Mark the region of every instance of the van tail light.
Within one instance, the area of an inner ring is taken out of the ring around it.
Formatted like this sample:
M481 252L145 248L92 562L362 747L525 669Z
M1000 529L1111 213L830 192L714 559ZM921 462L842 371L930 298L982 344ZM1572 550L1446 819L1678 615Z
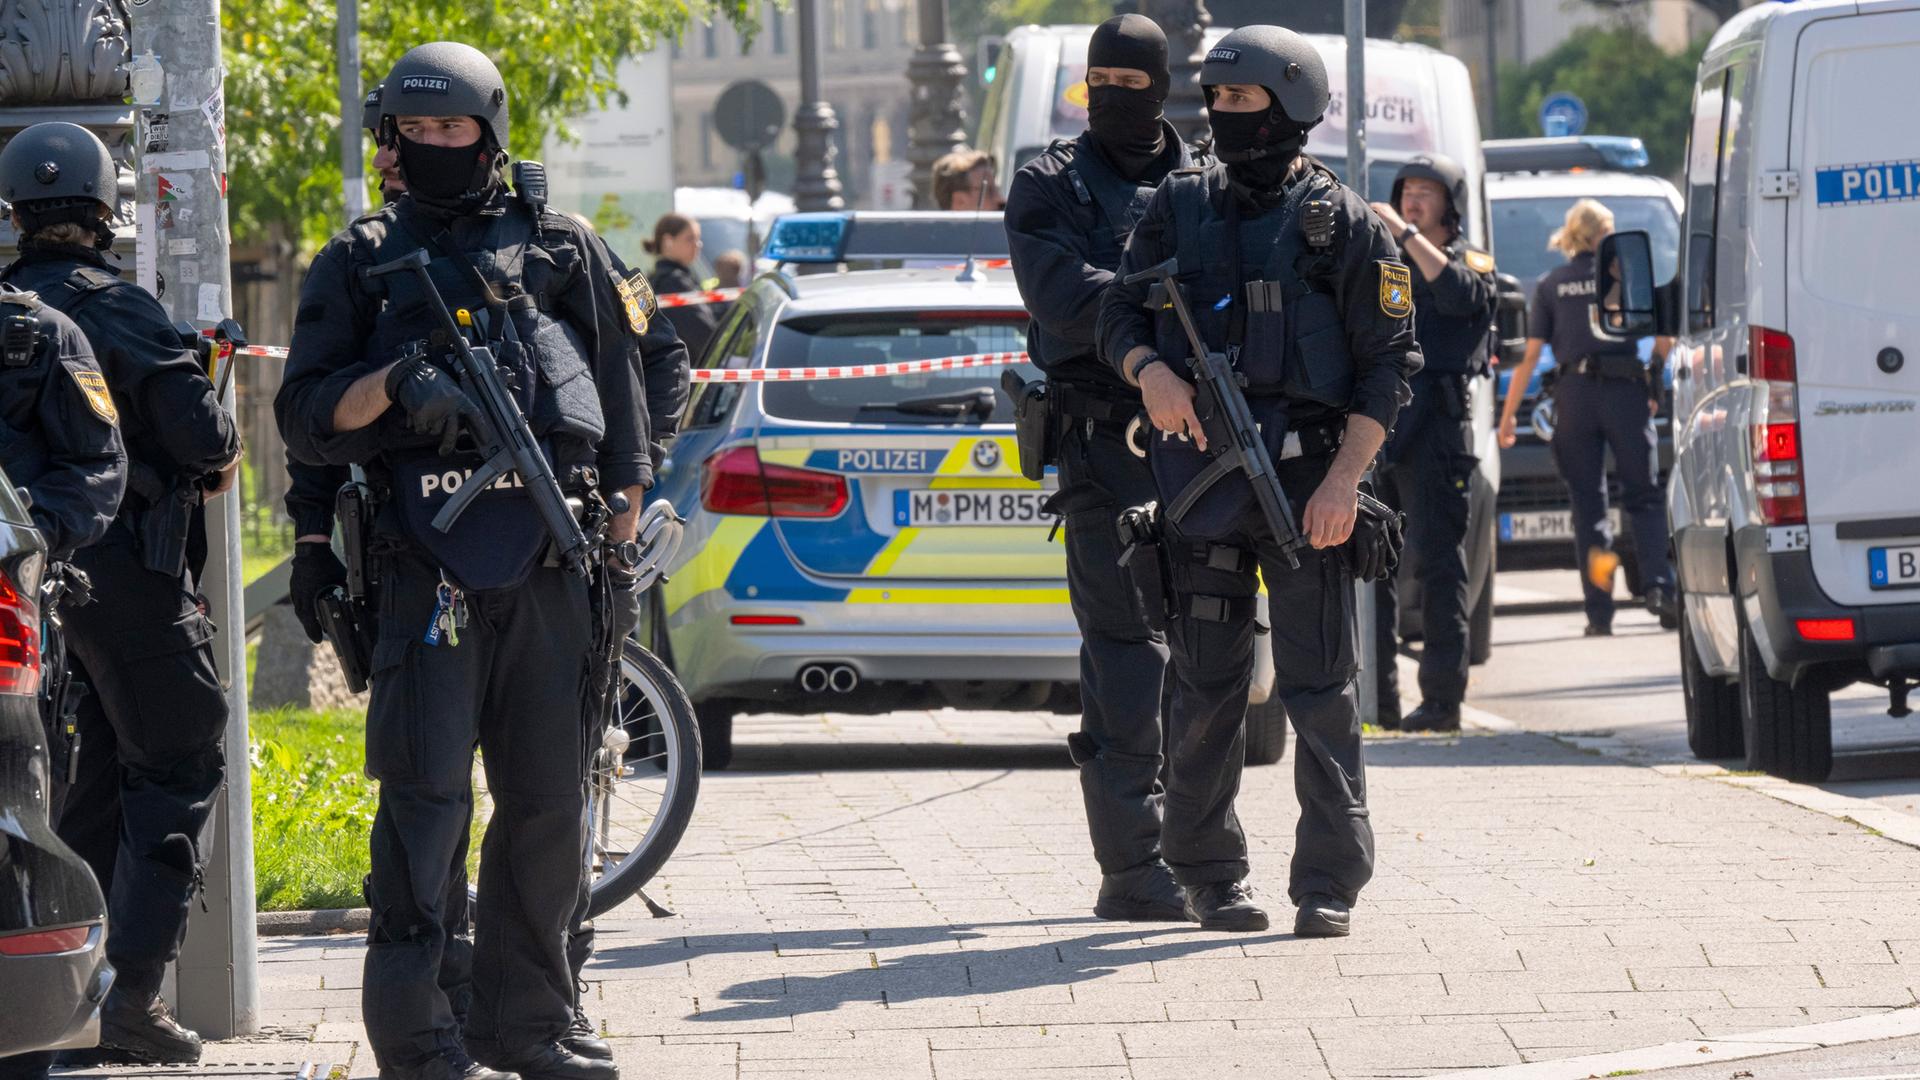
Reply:
M762 462L753 446L736 446L714 455L703 464L701 499L703 508L715 513L797 518L831 518L842 512L850 502L846 479L839 474Z
M49 955L79 951L87 946L97 924L50 930L41 930L0 936L0 955L15 957Z
M1806 523L1805 479L1798 425L1796 360L1794 342L1788 334L1754 325L1750 330L1748 368L1755 383L1756 397L1752 427L1752 461L1760 515L1766 525L1797 525Z
M32 598L21 592L4 572L0 572L0 694L35 696L39 690L40 666L39 614Z

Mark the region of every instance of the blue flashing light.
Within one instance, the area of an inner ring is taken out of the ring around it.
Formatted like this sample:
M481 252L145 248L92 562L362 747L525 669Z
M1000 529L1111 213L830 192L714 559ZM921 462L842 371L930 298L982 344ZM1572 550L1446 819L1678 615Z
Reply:
M988 66L983 73L983 82L990 85L994 82L997 75L997 66Z
M783 215L776 219L770 230L763 257L773 261L800 264L829 264L842 262L851 220L851 214L836 212L809 212Z
M1638 137L1624 136L1587 136L1582 140L1596 150L1615 168L1626 171L1644 168L1650 164L1650 158L1642 140Z

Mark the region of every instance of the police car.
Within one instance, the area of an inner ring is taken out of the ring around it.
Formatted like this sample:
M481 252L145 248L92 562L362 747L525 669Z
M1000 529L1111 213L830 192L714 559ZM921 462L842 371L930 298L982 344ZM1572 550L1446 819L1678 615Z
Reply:
M1914 479L1920 423L1920 267L1910 249L1920 230L1920 125L1888 122L1888 103L1920 99L1920 10L1909 0L1807 1L1750 8L1728 21L1712 39L1699 67L1686 171L1685 256L1670 290L1637 236L1618 233L1601 249L1599 295L1625 328L1652 321L1678 334L1674 366L1675 462L1667 503L1682 604L1679 644L1690 746L1704 758L1745 756L1748 767L1803 781L1824 780L1834 763L1830 693L1858 681L1885 687L1890 715L1907 716L1909 690L1920 677L1920 486ZM1615 290L1604 270L1617 264L1622 279Z
M1590 136L1499 140L1484 143L1494 251L1501 271L1516 276L1530 304L1538 280L1565 259L1548 248L1548 239L1563 223L1567 210L1580 198L1595 198L1614 212L1616 231L1644 230L1650 238L1655 265L1663 280L1673 274L1679 251L1681 195L1670 181L1644 173L1649 158L1640 139L1628 137ZM1546 346L1517 416L1517 444L1503 451L1497 522L1501 565L1510 568L1573 565L1573 536L1570 503L1547 442L1550 424L1533 425L1535 409L1548 373L1556 366L1551 346ZM1610 481L1610 511L1630 590L1639 591L1631 531L1621 529L1619 485ZM1656 417L1662 484L1673 459L1669 414L1664 406ZM1499 398L1504 400L1511 370L1499 372ZM1643 359L1650 358L1653 342L1651 336L1639 342Z
M1070 709L1078 676L1078 631L1067 603L1064 549L1053 536L1045 486L1018 473L1010 400L999 387L1004 363L878 377L698 382L655 491L688 515L686 541L666 583L654 592L641 640L670 662L696 705L709 767L722 767L729 759L733 716L740 712L883 712L906 707L1025 708L1053 702ZM849 367L1025 351L1028 318L1011 273L1000 214L791 214L774 225L766 254L783 265L752 282L695 367L741 380L764 379L783 370Z

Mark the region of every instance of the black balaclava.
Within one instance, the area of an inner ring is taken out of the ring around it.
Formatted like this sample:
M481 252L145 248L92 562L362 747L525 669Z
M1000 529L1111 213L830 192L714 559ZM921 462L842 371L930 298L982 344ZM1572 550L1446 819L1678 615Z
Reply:
M1169 50L1166 37L1158 25L1144 15L1130 14L1109 19L1094 30L1088 52L1088 67L1135 68L1148 74L1152 85L1141 91L1112 85L1088 88L1089 128L1097 145L1125 179L1139 179L1145 175L1164 150L1163 106L1170 90Z
M1222 112L1212 109L1213 87L1207 89L1216 157L1227 164L1229 179L1257 202L1268 206L1274 202L1302 149L1313 123L1302 124L1293 120L1278 103L1278 96L1268 89L1273 104L1264 112Z
M497 173L499 152L483 124L480 140L465 147L443 147L415 142L395 132L400 167L410 195L424 206L458 213L473 209L490 197L498 181Z

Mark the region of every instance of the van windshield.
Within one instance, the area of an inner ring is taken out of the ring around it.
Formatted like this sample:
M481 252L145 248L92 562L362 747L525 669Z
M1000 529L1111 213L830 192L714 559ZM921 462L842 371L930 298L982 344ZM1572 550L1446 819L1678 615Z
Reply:
M781 323L774 332L767 363L770 368L818 367L874 364L1026 349L1028 318L1023 311L972 312L908 311L798 318ZM1012 402L999 386L1003 367L983 366L888 377L766 383L763 403L767 414L789 419L846 423L946 425L1012 422ZM1041 377L1029 364L1018 367L1028 380Z
M1498 199L1492 202L1492 232L1499 269L1518 278L1530 297L1538 278L1565 261L1564 256L1547 248L1549 238L1562 224L1576 197ZM1678 258L1680 221L1670 201L1656 196L1615 197L1602 195L1598 200L1614 213L1616 231L1645 230L1652 241L1655 281L1667 281L1674 275Z

